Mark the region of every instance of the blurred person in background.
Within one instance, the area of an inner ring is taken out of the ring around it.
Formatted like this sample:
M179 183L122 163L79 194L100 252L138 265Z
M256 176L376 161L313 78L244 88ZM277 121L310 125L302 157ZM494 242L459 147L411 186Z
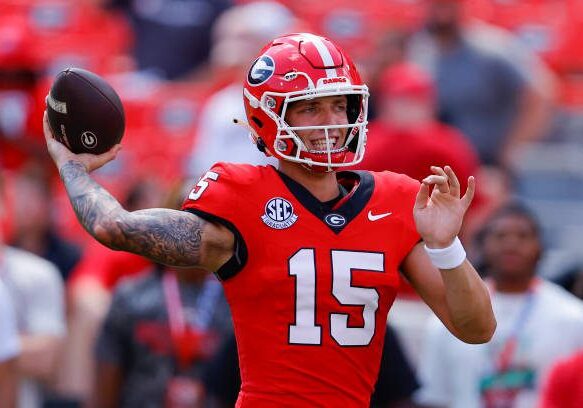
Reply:
M144 408L151 407L183 408L206 407L205 392L201 377L206 361L211 358L226 335L232 331L232 325L227 304L220 284L216 278L199 269L182 270L178 273L166 267L158 266L143 276L129 279L119 285L114 292L110 309L100 331L96 346L97 371L92 399L96 407Z
M468 139L460 130L437 119L438 103L435 83L427 71L412 62L402 61L394 62L379 75L376 84L376 102L377 116L370 123L367 138L367 154L357 168L376 171L387 170L407 175L421 181L432 165L444 166L447 162L459 175L462 188L466 188L465 180L474 175L481 185L468 212L461 235L464 242L471 248L474 236L480 229L488 215L507 200L512 189L507 172L503 169L481 165L476 149Z
M543 387L542 393L538 408L579 408L583 406L583 348L570 356L559 360L552 368Z
M54 203L51 188L51 175L43 165L30 162L14 175L11 184L13 195L12 200L18 204L12 205L11 220L13 232L9 240L10 245L35 254L53 263L59 270L63 280L67 280L71 272L81 257L81 249L78 245L63 238L54 225Z
M430 407L471 408L530 408L535 407L550 367L559 359L569 355L583 347L583 302L556 285L537 277L536 270L542 251L540 231L537 220L527 208L517 202L511 202L496 210L487 223L480 238L483 255L482 261L491 293L494 310L499 326L490 343L469 347L451 336L432 320L428 331L418 373L422 387L416 396L418 402Z
M233 7L222 14L215 23L212 33L212 44L209 65L228 83L208 98L199 117L194 146L191 155L189 171L193 177L200 177L214 164L219 161L226 161L236 163L265 164L276 164L276 160L267 157L256 149L249 141L249 130L233 123L234 119L244 118L245 114L240 85L249 64L248 56L252 54L270 39L277 36L294 30L296 23L295 16L284 6L272 1L261 1Z
M367 138L367 154L357 168L375 171L387 170L405 174L420 181L427 175L432 165L441 166L450 165L460 177L462 189L467 188L466 181L469 176L478 174L479 162L475 149L457 129L442 123L436 119L436 91L431 77L416 65L406 62L399 62L389 67L381 74L376 91L377 117L370 123Z
M368 80L372 92L370 97L369 116L370 120L376 120L378 115L377 110L377 105L381 102L376 99L383 99L382 83L382 79L387 70L394 65L402 64L406 62L406 57L408 41L410 34L404 30L399 30L392 27L387 27L377 40L375 51L369 55L367 59L363 61L365 65L365 71L363 74Z
M485 34L485 25L481 25L480 35L471 35L471 28L465 25L463 19L464 0L429 0L427 5L425 27L410 39L408 54L411 60L427 69L436 81L439 115L442 120L460 129L476 148L481 162L487 165L499 165L511 168L513 154L522 144L542 137L549 121L550 86L540 85L549 82L547 72L536 58L518 58L519 54L513 51L513 57L494 50L488 43L491 37ZM499 41L500 36L495 34L494 38L501 47L510 42ZM539 63L535 69L530 61L535 61ZM522 62L520 70L516 67L517 62Z
M169 80L183 79L205 63L209 55L211 44L211 28L218 16L232 5L232 0L162 0L154 1L132 0L98 0L103 4L123 10L131 22L134 33L134 48L133 52L138 70L143 71L158 77Z
M16 320L10 297L2 282L0 280L0 407L15 408L17 404L18 376L17 361L20 351L20 342L16 325Z
M33 408L40 407L43 401L42 385L52 387L56 380L56 364L66 332L63 281L57 268L51 263L31 253L5 245L0 233L0 281L6 288L14 308L21 351L15 361L15 372L18 377L18 406L24 408ZM0 179L0 209L2 208L6 192ZM0 225L4 214L0 210Z

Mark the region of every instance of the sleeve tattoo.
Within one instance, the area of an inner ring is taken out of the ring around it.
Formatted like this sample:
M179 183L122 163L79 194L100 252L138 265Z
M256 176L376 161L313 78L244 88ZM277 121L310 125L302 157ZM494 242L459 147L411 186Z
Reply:
M78 220L92 236L105 245L113 249L127 251L141 255L160 263L175 266L190 266L199 265L202 233L205 222L192 214L181 211L161 208L127 212L114 197L90 177L82 163L70 161L61 167L60 173Z

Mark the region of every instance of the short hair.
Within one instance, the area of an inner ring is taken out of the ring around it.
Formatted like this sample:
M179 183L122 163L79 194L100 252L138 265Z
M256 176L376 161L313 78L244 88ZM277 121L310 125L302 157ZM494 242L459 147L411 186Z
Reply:
M509 216L518 216L527 220L530 224L536 236L540 238L541 234L541 227L537 216L526 204L519 200L513 200L504 204L498 208L489 216L479 234L478 235L478 242L482 243L486 237L491 231L492 226L495 221L501 218Z
M475 243L479 249L475 259L473 259L474 265L482 278L487 277L490 273L490 266L483 251L485 240L491 232L494 222L502 218L509 216L518 216L528 221L535 235L541 246L541 255L544 250L544 243L542 242L541 229L538 219L534 212L525 204L518 200L512 200L502 205L490 214L486 221L475 237Z

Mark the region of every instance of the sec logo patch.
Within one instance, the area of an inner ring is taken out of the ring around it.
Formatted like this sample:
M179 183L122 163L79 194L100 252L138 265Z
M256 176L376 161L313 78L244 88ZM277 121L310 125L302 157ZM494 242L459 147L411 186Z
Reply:
M263 222L268 226L274 229L284 229L290 227L297 221L298 217L294 212L293 205L286 199L280 197L276 197L269 200L265 206L265 213L261 217Z

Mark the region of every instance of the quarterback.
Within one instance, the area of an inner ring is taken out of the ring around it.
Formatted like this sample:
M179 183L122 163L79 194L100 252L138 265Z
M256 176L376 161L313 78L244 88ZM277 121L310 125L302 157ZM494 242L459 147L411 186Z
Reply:
M45 135L49 151L58 168L80 222L94 238L112 249L132 252L171 266L199 266L215 274L222 282L232 313L238 345L242 384L237 407L367 407L377 376L387 315L398 289L398 273L402 272L451 333L467 343L488 342L496 326L487 289L468 260L457 236L474 193L475 181L470 177L466 193L460 192L460 183L451 168L434 167L423 183L391 172L339 171L361 161L365 150L368 91L350 58L329 39L302 32L277 38L264 47L251 65L242 90L250 136L261 151L279 159L279 167L217 163L196 184L183 204L183 210L153 209L128 212L88 174L116 157L119 146L101 155L75 155L53 138L45 119Z

